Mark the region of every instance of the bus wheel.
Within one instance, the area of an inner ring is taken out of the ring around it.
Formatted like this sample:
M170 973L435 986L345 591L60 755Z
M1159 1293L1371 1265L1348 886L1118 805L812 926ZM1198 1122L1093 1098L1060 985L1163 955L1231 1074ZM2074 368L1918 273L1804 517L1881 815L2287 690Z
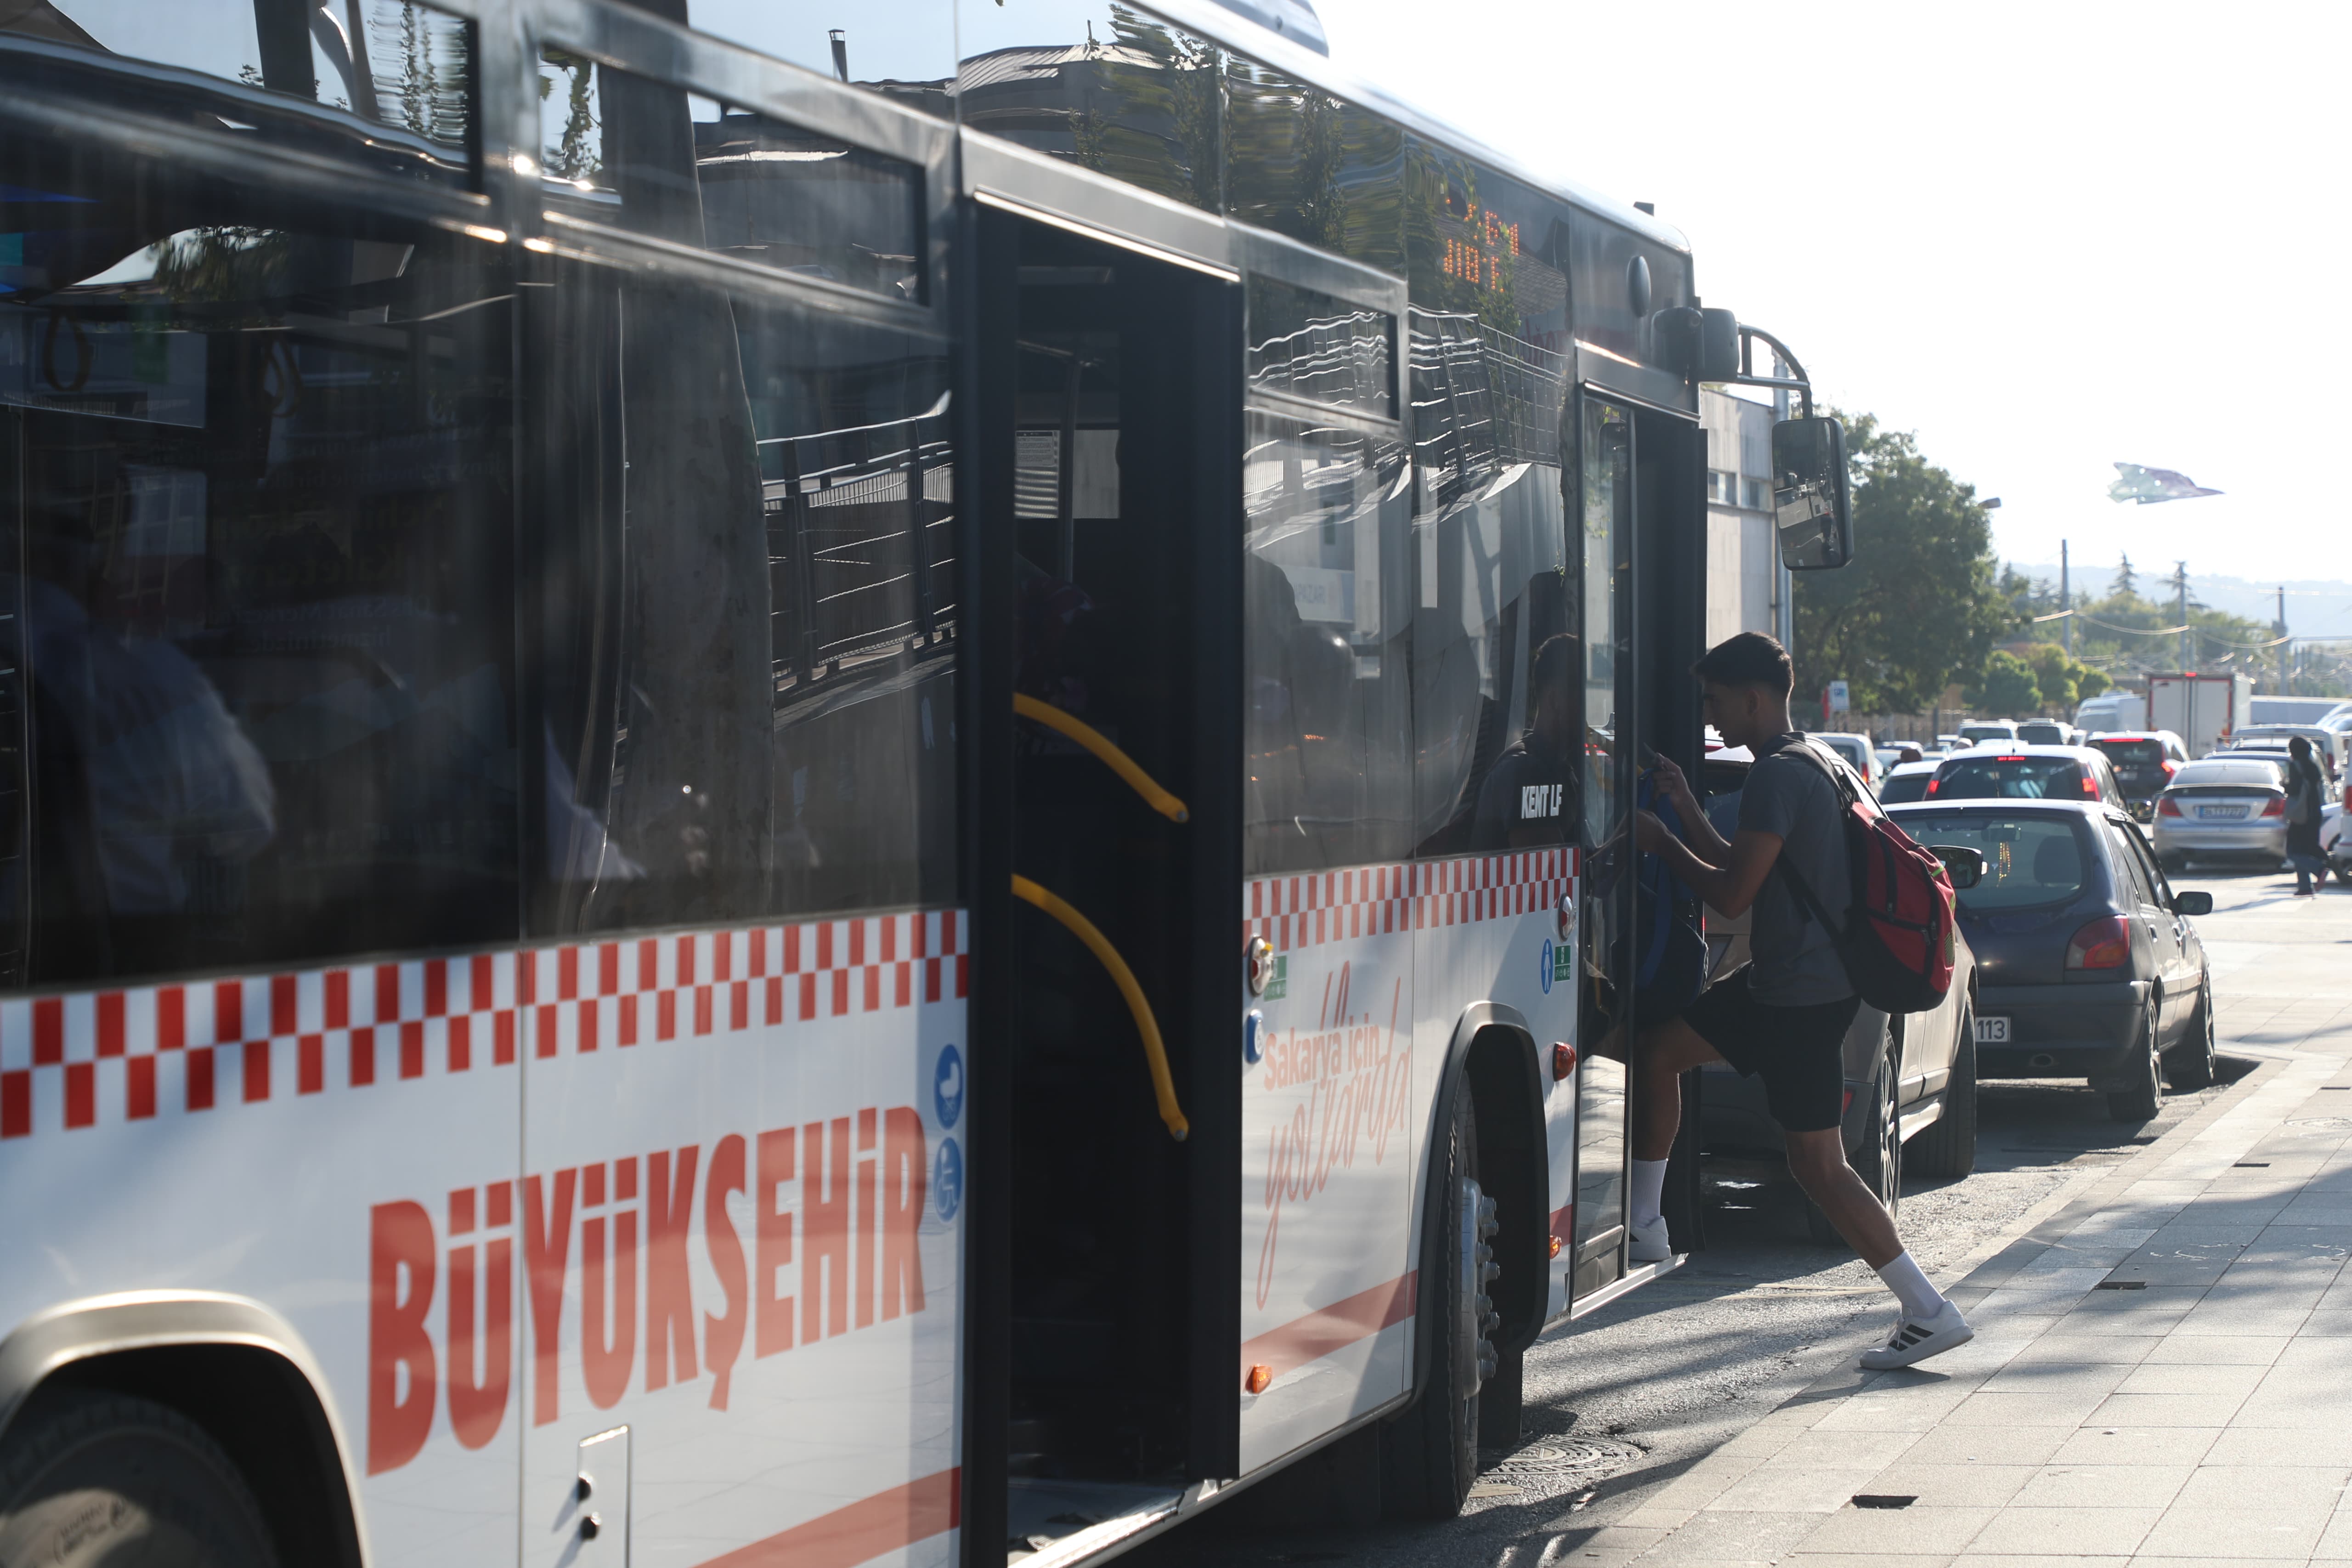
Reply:
M1432 1283L1444 1294L1423 1321L1434 1326L1428 1351L1428 1375L1420 1396L1405 1413L1383 1429L1382 1470L1390 1519L1436 1521L1456 1517L1475 1478L1482 1382L1496 1371L1496 1352L1489 1336L1499 1321L1486 1288L1498 1272L1488 1242L1496 1229L1495 1203L1479 1188L1475 1117L1467 1082L1457 1085L1445 1148L1446 1179L1440 1190L1451 1197L1425 1223L1440 1227L1438 1256L1450 1260L1442 1280Z
M145 1568L276 1568L275 1544L253 1496L233 1462L205 1432L175 1412L147 1400L110 1394L76 1391L36 1399L0 1443L0 1563L35 1563L76 1568L134 1562Z

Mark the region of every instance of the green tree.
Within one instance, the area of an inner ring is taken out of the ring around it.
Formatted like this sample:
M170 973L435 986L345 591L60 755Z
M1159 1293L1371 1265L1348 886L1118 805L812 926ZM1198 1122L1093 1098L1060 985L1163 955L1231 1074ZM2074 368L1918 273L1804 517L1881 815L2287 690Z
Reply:
M2110 588L2110 597L2137 598L2136 574L2126 552L2120 555L2119 568Z
M1982 679L1967 690L1971 705L1999 716L2012 717L2034 714L2043 706L2043 696L2032 665L2005 651L1994 651L1988 657Z
M1808 697L1833 679L1848 679L1856 711L1916 712L1934 703L1951 681L1971 679L1980 669L1995 637L2012 629L2016 619L1999 589L1988 514L1969 487L1922 457L1912 434L1883 430L1872 416L1846 416L1856 544L1855 561L1842 570L1796 574L1794 598L1798 690Z

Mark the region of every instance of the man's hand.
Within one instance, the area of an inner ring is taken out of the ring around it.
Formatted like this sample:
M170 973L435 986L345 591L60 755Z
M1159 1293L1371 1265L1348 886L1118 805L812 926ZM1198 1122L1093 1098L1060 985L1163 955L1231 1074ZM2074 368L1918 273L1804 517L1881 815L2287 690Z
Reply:
M1661 795L1675 805L1678 813L1687 820L1703 815L1685 776L1677 764L1663 754L1654 754L1651 771Z
M1654 813L1643 810L1635 812L1633 826L1636 845L1643 853L1659 853L1664 844L1679 842Z

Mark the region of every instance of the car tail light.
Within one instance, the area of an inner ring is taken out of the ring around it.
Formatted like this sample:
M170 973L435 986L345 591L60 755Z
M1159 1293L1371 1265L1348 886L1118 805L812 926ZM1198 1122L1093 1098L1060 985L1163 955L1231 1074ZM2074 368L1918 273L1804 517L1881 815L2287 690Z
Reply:
M2260 815L2264 818L2284 817L2284 797L2276 797L2270 800L2265 805Z
M2081 782L2083 795L2087 798L2097 798L2100 794L2099 784L2091 772L2087 768L2083 771Z
M2177 773L2178 764L2172 760L2168 758L2162 760L2160 763L2162 770L2168 779Z
M1941 780L1937 777L1930 779L1927 786L1926 793L1926 797L1933 797L1938 793Z
M2157 815L2163 816L2179 817L2182 816L2181 810L2176 800L2168 794L2159 797L2157 805Z
M2066 970L2100 970L2122 967L2129 963L2131 945L2129 927L2121 917L2109 915L2089 922L2079 929L2069 941L2065 959Z

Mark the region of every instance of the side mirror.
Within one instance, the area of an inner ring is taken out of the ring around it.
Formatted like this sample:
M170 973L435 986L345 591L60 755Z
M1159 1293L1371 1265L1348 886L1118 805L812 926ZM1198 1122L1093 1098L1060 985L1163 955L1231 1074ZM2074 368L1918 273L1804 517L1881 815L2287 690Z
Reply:
M1974 847L1959 846L1928 846L1929 850L1940 859L1954 889L1963 890L1973 888L1980 882L1985 866L1982 853Z
M2213 907L2212 896L2209 891L2198 890L2175 892L2168 906L2173 913L2187 916L2201 916L2210 914Z
M1791 572L1843 568L1853 557L1853 532L1844 437L1842 426L1833 418L1816 416L1779 422L1773 427L1771 444L1775 480L1775 524L1783 563Z

